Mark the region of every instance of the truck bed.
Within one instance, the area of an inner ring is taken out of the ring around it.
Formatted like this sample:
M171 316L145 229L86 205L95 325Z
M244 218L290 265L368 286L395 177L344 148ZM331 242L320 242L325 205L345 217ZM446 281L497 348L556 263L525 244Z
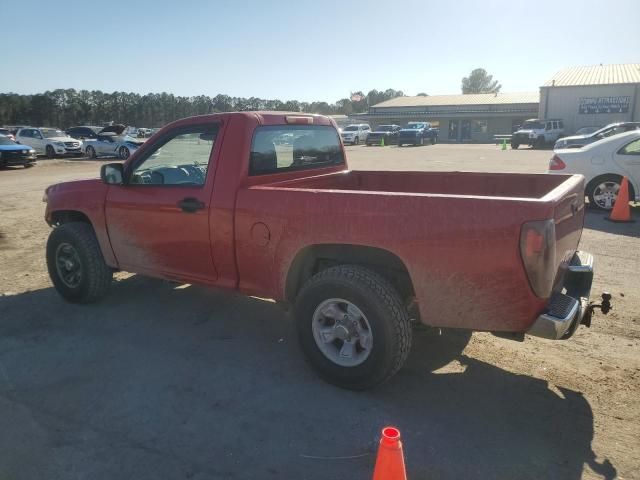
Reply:
M469 172L426 172L348 171L298 179L271 185L278 188L292 188L318 190L339 190L369 192L464 196L516 198L521 199L541 199L565 182L568 176L541 174L485 173Z
M345 244L367 246L391 252L405 265L411 278L422 321L428 325L494 331L526 331L545 308L548 298L538 298L531 289L520 253L521 227L527 221L555 219L555 263L559 285L565 265L577 249L584 216L583 177L578 175L512 174L450 172L404 172L346 171L253 186L238 191L236 215L237 256L241 291L274 298L284 298L287 271L299 253L299 246ZM267 244L258 246L251 238L258 223L262 238L268 236Z

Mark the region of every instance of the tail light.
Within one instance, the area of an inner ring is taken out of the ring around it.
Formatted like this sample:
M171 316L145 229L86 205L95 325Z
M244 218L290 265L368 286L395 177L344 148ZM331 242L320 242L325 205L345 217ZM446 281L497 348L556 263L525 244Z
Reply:
M566 164L563 161L558 155L554 155L551 159L549 163L549 170L562 170L566 168Z
M528 222L522 226L520 240L520 251L524 266L532 289L537 296L543 298L547 298L551 292L555 275L555 225L554 220L544 220Z

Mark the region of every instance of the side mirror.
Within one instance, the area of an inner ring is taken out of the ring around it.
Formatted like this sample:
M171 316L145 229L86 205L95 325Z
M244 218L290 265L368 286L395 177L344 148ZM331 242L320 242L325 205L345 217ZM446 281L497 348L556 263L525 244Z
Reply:
M101 179L105 184L112 185L123 185L124 171L122 163L110 163L102 166L100 175Z

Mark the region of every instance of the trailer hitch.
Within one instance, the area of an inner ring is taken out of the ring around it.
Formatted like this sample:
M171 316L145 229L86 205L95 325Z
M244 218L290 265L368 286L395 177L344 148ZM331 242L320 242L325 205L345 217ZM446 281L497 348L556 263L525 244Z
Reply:
M586 311L581 323L588 327L592 326L591 325L591 319L595 309L599 308L602 313L606 315L612 308L611 302L612 296L609 292L603 292L601 296L602 300L601 304L591 303L589 304Z

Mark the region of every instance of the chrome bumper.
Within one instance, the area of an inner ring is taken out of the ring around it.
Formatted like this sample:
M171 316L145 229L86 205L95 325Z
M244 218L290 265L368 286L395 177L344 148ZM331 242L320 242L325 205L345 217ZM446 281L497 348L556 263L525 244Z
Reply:
M549 339L566 339L572 335L580 324L587 310L593 277L593 256L587 252L577 251L572 259L565 273L562 288L551 296L546 311L537 318L526 334Z

